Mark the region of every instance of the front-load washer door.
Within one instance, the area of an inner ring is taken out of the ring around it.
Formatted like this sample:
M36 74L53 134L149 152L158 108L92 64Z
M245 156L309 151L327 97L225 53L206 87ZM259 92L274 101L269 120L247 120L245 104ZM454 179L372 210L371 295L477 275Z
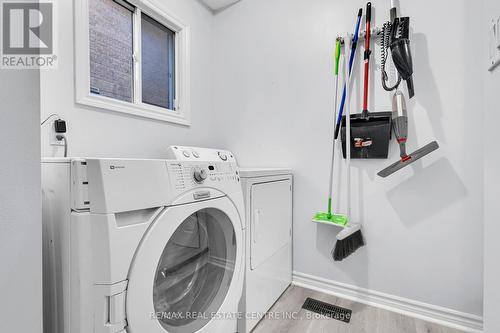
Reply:
M199 332L218 332L225 319L236 318L237 306L241 295L242 281L242 226L238 212L232 202L226 197L201 202L169 207L156 219L144 236L136 252L129 274L129 284L127 290L126 310L128 323L127 333Z

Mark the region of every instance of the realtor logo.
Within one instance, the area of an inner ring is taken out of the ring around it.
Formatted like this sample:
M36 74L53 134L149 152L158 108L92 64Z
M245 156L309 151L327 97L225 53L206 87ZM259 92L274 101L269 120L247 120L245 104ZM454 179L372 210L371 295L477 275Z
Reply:
M18 69L27 68L55 68L57 57L54 53L55 49L54 18L54 3L51 1L42 1L38 2L26 1L18 2L1 0L2 35L2 49L1 68L14 68Z

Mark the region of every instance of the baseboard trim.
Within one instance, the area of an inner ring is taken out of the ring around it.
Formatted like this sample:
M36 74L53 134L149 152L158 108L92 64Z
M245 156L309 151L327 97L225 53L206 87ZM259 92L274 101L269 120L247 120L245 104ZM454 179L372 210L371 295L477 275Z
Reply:
M298 272L293 272L293 284L302 287L322 292L368 305L377 307L427 321L450 327L468 332L479 333L483 331L483 318L479 316L425 303L363 288L318 277Z

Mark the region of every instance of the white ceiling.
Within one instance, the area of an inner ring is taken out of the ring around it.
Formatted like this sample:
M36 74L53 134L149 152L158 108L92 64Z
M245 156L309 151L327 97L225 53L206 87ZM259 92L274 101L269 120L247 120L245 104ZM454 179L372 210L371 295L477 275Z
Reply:
M216 11L224 8L237 2L242 1L240 0L200 0L213 10Z

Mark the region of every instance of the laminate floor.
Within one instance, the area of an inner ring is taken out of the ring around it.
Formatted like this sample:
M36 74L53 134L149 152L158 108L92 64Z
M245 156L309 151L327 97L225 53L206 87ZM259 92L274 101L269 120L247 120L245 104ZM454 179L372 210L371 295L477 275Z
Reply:
M270 315L262 320L253 331L253 333L335 333L459 333L464 333L458 330L427 322L386 310L343 299L308 289L292 285L280 298L269 311ZM353 310L350 323L346 323L333 319L302 309L302 305L308 297Z

